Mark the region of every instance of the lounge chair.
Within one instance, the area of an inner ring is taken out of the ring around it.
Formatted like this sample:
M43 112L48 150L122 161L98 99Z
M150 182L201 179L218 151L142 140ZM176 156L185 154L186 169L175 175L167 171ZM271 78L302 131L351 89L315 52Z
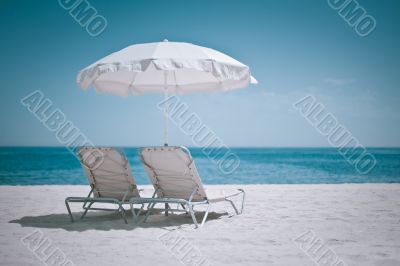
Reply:
M184 147L166 146L162 147L151 147L141 148L139 152L140 157L146 171L155 189L154 194L158 197L148 198L134 198L130 199L131 207L133 211L133 204L142 204L149 203L147 212L143 222L146 222L149 215L154 209L155 205L161 203L165 203L165 216L169 211L173 211L190 213L195 227L199 227L199 224L195 216L194 207L201 205L207 205L205 213L200 225L203 226L207 218L211 203L224 202L229 202L237 214L241 214L243 210L245 195L244 190L240 189L235 193L229 195L216 198L209 198L206 193L201 181L194 162L188 149ZM242 196L240 211L235 205L231 198L239 195ZM170 204L178 204L176 209L170 208Z
M100 210L120 212L125 222L127 221L123 204L128 204L130 198L136 198L140 196L127 159L122 153L113 148L82 147L78 150L78 154L82 166L88 179L91 189L87 197L69 197L65 199L65 203L72 222L75 222L70 209L69 203L83 203L82 207L84 211L81 217L82 220L89 210ZM116 204L118 208L96 208L91 206L96 203ZM135 215L135 211L132 211L133 215Z

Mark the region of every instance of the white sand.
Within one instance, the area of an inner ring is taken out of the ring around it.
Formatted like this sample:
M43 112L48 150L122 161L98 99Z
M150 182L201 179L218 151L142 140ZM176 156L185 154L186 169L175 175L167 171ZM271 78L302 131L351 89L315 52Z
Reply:
M310 248L306 238L313 233L324 245L319 252L330 252L346 265L400 265L400 184L347 184L343 185L257 185L241 186L248 192L244 214L239 216L231 216L225 213L225 209L234 214L228 204L215 204L208 221L202 229L193 229L190 217L172 215L165 217L161 214L152 215L147 223L136 228L132 221L126 226L117 214L91 212L84 220L71 224L68 217L63 199L68 196L84 196L89 189L85 186L30 186L22 187L0 186L0 265L44 265L39 256L46 258L42 251L31 252L21 241L23 237L39 229L44 238L52 241L50 247L59 249L76 265L181 265L178 258L183 256L185 248L195 248L190 253L198 259L204 259L204 265L324 265L323 259L313 263L313 251L318 253L316 246ZM165 245L165 240L174 234L183 237L181 248ZM215 191L229 186L207 186ZM77 216L81 210L77 204L72 207ZM306 235L297 242L293 240L304 233ZM301 247L300 240L304 240L304 252ZM321 254L316 254L314 260L319 258ZM169 230L178 229L179 233Z

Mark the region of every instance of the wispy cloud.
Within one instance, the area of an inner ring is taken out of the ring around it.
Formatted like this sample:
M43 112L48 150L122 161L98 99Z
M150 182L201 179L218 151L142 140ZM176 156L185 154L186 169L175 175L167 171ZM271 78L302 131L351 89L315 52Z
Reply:
M353 78L346 79L332 78L327 78L323 80L325 81L324 82L330 85L339 86L348 85L354 83L356 80Z

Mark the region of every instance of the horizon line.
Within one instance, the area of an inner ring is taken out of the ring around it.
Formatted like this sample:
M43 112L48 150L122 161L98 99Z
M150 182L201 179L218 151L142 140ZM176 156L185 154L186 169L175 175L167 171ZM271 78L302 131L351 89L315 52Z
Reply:
M227 148L255 148L253 149L261 148L259 149L266 148L325 148L338 149L341 147L323 146L227 146ZM46 145L41 146L39 145L0 145L0 148L64 148L68 149L70 147L68 146ZM139 145L141 146L131 145L124 146L120 145L99 145L93 147L104 147L125 148L129 148L152 147L160 147L164 145ZM222 146L214 146L204 147L196 146L174 145L168 145L171 147L183 146L189 148L199 148L199 149L207 147L207 148L219 148ZM400 149L400 146L365 146L361 147L357 147L360 148L395 148ZM347 148L354 148L354 146L350 146Z

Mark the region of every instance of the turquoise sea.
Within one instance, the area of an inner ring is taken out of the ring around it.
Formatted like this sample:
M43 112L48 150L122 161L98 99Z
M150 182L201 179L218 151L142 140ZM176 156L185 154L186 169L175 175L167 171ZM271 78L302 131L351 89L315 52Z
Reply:
M376 165L372 171L365 175L359 174L353 165L349 164L334 148L233 148L232 152L240 158L240 165L233 174L225 175L220 172L217 165L198 148L190 148L203 182L209 184L309 184L332 183L400 183L400 148L368 148L369 152L373 154L376 159ZM0 147L0 185L32 185L55 184L87 184L86 178L78 160L70 151L63 147ZM138 148L121 148L127 156L137 183L142 184L148 184L149 182L138 157Z

